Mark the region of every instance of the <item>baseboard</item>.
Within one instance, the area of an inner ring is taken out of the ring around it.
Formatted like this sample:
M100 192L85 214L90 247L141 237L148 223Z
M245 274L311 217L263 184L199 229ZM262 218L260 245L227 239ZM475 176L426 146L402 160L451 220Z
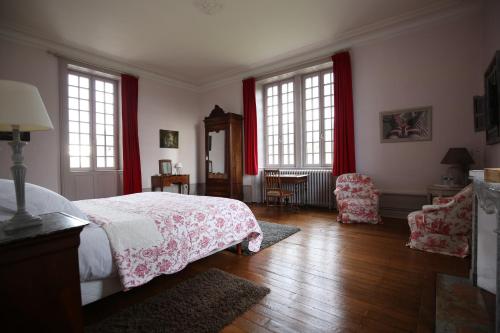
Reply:
M420 210L423 205L427 204L427 196L423 194L415 194L393 193L382 193L380 199L379 209L380 215L384 217L399 218L407 218L408 214L413 211Z
M380 208L379 211L380 216L383 217L394 218L401 219L405 219L411 211L411 210L400 209L396 208Z
M191 185L191 189L194 189L194 193L192 194L201 195L205 195L206 191L206 187L205 183L196 183L198 184L193 184Z
M251 185L243 185L243 201L246 203L253 203L255 200L253 194L253 186Z

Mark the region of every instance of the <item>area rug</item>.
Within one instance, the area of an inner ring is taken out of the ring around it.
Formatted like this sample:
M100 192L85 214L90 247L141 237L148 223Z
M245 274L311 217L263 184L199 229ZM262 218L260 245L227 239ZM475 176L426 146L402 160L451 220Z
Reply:
M436 318L435 333L465 332L471 332L482 333L493 332L493 322L490 323L490 319L488 313L483 297L479 288L473 286L470 280L466 278L444 274L438 274L436 281Z
M218 332L224 327L229 324L269 293L270 289L257 285L252 282L214 268L202 273L142 302L125 309L93 325L85 327L85 333L148 333L179 332L202 333Z
M300 228L293 226L262 221L258 221L259 224L263 233L263 240L261 244L260 251L296 233L301 230ZM244 241L242 244L242 255L253 255L257 253L248 250L248 241ZM236 253L236 246L231 247L227 249L230 251Z

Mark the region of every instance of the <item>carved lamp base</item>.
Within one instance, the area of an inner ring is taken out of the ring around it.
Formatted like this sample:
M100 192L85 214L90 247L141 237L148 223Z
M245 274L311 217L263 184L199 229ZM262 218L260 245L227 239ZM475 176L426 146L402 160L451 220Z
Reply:
M12 159L14 163L11 169L15 186L17 210L14 216L9 220L4 222L2 228L4 232L9 233L13 232L17 230L40 226L42 223L40 218L31 214L26 210L25 197L25 182L26 168L23 161L22 149L26 143L20 140L20 132L18 127L13 127L13 140L9 144L11 147L13 152Z
M41 226L42 224L42 220L39 216L34 216L28 213L16 213L10 220L4 221L3 227L3 231L7 233L11 233L17 230L34 227Z

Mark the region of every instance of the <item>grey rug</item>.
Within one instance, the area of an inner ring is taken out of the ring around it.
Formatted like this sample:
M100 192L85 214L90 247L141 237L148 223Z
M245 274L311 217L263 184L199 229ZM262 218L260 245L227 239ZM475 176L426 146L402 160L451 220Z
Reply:
M268 288L257 285L252 282L217 269L213 268L179 284L157 295L123 310L95 324L85 328L85 333L149 333L178 332L201 333L218 332L233 321L270 292Z
M263 233L263 240L260 249L264 249L294 234L301 230L300 228L293 226L262 221L258 221L259 224ZM248 241L243 241L242 246L242 255L252 255L257 253L248 250ZM236 246L231 247L227 249L230 251L236 253Z
M494 331L493 327L494 321L490 321L487 309L483 297L479 288L473 286L470 279L461 277L444 274L437 274L436 281L436 314L435 333L463 332L467 332L486 333Z

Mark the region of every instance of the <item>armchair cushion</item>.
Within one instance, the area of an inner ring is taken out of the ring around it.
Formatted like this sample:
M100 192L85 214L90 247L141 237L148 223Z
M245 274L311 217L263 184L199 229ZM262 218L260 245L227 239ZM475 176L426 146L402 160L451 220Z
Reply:
M432 204L434 205L445 204L454 199L452 198L454 197L434 197L433 200Z
M413 212L408 215L408 221L411 233L409 241L407 245L411 248L415 249L461 257L465 257L469 251L469 239L471 231L472 217L472 186L469 185L456 195L440 204L426 205L419 211Z

